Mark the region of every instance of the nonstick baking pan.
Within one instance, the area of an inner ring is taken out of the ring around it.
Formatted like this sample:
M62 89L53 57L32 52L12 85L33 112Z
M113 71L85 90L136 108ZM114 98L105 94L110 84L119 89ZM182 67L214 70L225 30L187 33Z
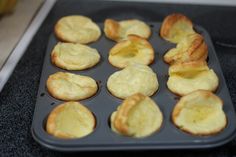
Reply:
M235 134L236 127L235 122L236 117L235 112L224 77L211 40L209 35L206 30L199 26L194 26L195 30L199 33L203 35L208 47L209 53L208 60L208 64L210 68L214 69L219 78L220 83L216 93L223 101L224 103L223 109L227 116L227 126L222 132L216 135L208 136L194 136L177 129L171 121L171 113L179 97L171 93L167 88L166 84L168 77L168 66L163 60L163 56L167 50L176 46L160 38L159 33L161 22L148 22L152 30L152 34L149 40L155 51L155 60L150 66L157 74L159 82L159 90L151 97L159 106L164 116L163 124L159 131L145 138L137 139L116 134L110 129L109 119L112 112L116 110L117 106L123 101L111 95L106 88L106 84L108 77L119 69L116 68L109 64L108 59L108 52L116 43L108 39L102 34L99 40L89 45L98 50L101 56L101 62L93 68L81 71L68 71L73 73L90 76L96 80L99 86L99 91L92 97L81 101L81 103L88 107L93 112L96 117L96 127L93 133L85 137L77 139L61 139L51 136L45 131L45 127L48 114L52 111L52 109L64 102L54 98L47 92L46 85L46 81L49 75L59 71L66 71L53 65L50 60L50 53L58 41L53 32L49 38L49 40L42 72L31 130L34 139L42 145L51 149L61 151L77 151L100 150L133 150L156 149L185 149L210 148L222 145L232 140ZM101 29L103 29L103 23L98 23Z

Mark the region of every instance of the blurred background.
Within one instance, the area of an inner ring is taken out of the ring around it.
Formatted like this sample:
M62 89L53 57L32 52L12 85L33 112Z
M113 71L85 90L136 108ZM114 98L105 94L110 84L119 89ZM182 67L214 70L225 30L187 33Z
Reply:
M39 9L43 2L43 0L0 0L0 48L1 52L0 61L0 69L4 64L9 55L12 51L21 37L37 11Z

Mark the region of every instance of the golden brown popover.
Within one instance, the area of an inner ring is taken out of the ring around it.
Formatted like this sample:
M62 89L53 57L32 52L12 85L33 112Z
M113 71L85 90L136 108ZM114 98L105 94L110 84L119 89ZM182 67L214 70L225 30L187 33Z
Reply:
M149 66L141 64L132 64L130 65L129 65L123 69L112 74L108 79L107 83L107 87L110 93L115 96L119 98L124 99L136 93L141 93L147 96L150 96L154 94L157 90L159 86L159 85L156 73L152 70Z
M98 40L101 35L101 31L98 25L93 22L90 18L80 15L69 15L71 16L66 16L59 19L55 26L54 30L57 37L59 39L62 41L67 42L77 43L86 44Z
M176 104L172 113L172 119L174 124L180 129L193 135L202 135L206 136L216 134L220 132L226 127L227 123L227 119L225 114L223 110L223 103L221 99L220 98L209 91L205 90L197 90L185 96L181 97L181 98L177 104Z
M151 98L140 93L137 93L125 99L122 103L112 115L111 118L111 127L113 131L119 134L132 137L139 138L148 136L159 130L162 124L163 118L162 112L160 110L158 106Z
M52 63L59 67L63 69L70 70L82 70L90 68L94 66L99 62L100 58L100 56L97 50L86 45L81 44L77 43L67 43L59 42L54 48L52 51L51 55L51 59Z
M54 108L50 113L47 120L46 129L48 133L56 137L61 138L67 139L76 138L80 138L85 136L89 134L94 130L96 123L95 117L89 109L80 103L78 102L68 102L61 104Z
M193 29L193 25L190 19L185 16L185 15L178 13L173 13L175 14L168 15L164 20L161 27L160 32L160 36L166 40L171 42L174 43L178 43L186 36L192 34L196 33L195 32Z
M144 22L140 20L135 19L131 19L127 20L118 21L111 19L106 19L104 23L104 30L106 37L117 42L127 38L128 35L137 35L141 37L146 39L150 37L151 33L151 30L149 26Z
M208 55L208 48L205 42L203 37L199 34L191 34L182 39L177 45L176 48L173 48L168 51L167 52L164 56L164 61L169 64L173 64L179 62L186 62L200 60L206 60L206 59Z
M191 61L193 62L177 63L169 67L169 77L167 83L168 90L169 89L174 93L181 96L185 95L194 91L200 89L208 90L214 92L217 88L219 84L219 80L216 74L213 69L210 69L205 61Z
M147 65L151 64L154 60L154 50L150 43L145 39L141 37L134 35L129 35L126 39L122 41L117 43L115 46L111 48L108 59L110 63L114 66L119 68L123 68L132 63L137 63Z
M88 98L92 96L97 93L98 87L96 81L90 77L66 72L57 72L49 76L48 80L46 85L49 93L55 98L62 100L69 101L76 100L80 100Z

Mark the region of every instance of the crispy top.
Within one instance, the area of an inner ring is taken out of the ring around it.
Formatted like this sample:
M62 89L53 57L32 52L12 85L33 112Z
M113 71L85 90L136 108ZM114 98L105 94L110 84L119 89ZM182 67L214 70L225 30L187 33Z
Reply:
M161 27L160 32L160 36L166 40L171 41L169 42L177 43L181 41L184 37L190 34L194 34L195 32L193 29L193 25L190 19L183 15L184 14L177 13L173 13L175 14L168 15L164 20Z
M149 26L144 22L136 19L132 19L120 21L118 21L111 19L106 19L104 23L104 30L106 37L112 40L116 41L120 41L127 38L128 35L136 35L146 39L150 37L151 33L151 30Z
M84 16L78 15L73 15L69 16L66 16L59 19L55 26L54 31L55 31L55 35L62 41L68 42L85 44L96 41L100 37L101 33L101 31L99 27L89 18Z
M80 138L89 134L94 130L96 124L95 119L93 115L89 110L88 108L78 102L67 102L62 104L61 104L53 109L49 115L47 121L46 129L48 133L59 138Z
M226 117L224 112L223 109L223 103L221 99L220 98L209 91L205 90L197 90L181 98L174 108L172 115L172 119L175 125L181 129L192 134L197 135L210 135L218 133L223 129L224 129L227 123Z
M116 132L123 135L135 137L139 138L142 137L149 136L160 128L163 120L163 117L161 112L159 108L155 102L150 98L140 93L137 93L133 95L124 100L122 104L118 107L117 111L112 115L111 124L112 122L112 129Z
M132 63L136 63L148 65L153 62L154 58L154 50L149 42L145 39L141 37L134 35L129 35L126 39L118 43L113 47L111 49L109 53L109 57L108 58L110 63L114 66L119 68L123 68Z

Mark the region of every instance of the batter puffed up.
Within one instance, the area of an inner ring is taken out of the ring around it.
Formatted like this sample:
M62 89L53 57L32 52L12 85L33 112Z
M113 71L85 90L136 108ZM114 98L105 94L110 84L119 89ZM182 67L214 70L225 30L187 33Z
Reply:
M208 55L208 48L205 42L203 37L199 34L191 34L182 39L177 45L176 48L173 48L168 51L164 56L164 61L169 64L172 64L181 62L185 62L201 60L206 60Z
M93 42L97 40L101 35L101 31L98 25L95 23L89 18L84 16L78 15L73 15L69 16L66 16L61 18L56 24L54 29L56 37L62 41L67 42L78 43L85 44Z
M137 93L125 99L122 103L112 115L111 118L111 127L113 131L119 134L136 138L139 138L148 136L159 130L162 124L163 118L162 112L160 110L158 106L151 98L140 93Z
M174 93L181 96L185 95L194 91L200 89L208 90L214 92L217 88L219 84L219 80L216 74L213 69L210 69L205 61L195 61L191 62L181 63L175 64L170 66L169 71L169 77L167 83L167 87Z
M90 110L79 102L67 102L62 104L61 104L54 108L49 115L47 120L46 129L48 133L56 137L66 139L76 138L80 138L92 133L96 125L96 121L94 116Z
M61 100L69 101L76 100L80 100L88 98L92 96L97 92L98 88L96 81L90 77L86 76L79 75L71 73L65 72L58 72L49 76L48 80L47 81L47 88L49 93L54 97Z
M193 25L190 19L183 15L184 14L175 13L170 15L166 16L162 24L160 31L160 36L166 40L171 42L174 43L178 43L184 38L188 35L193 34L195 34L195 32L193 29Z
M104 30L106 37L117 42L125 39L129 36L127 35L136 35L141 37L147 39L149 38L151 34L151 30L149 26L144 22L140 20L135 19L131 19L127 20L118 21L111 19L106 19L104 25Z
M51 61L58 67L68 70L82 70L90 68L94 66L99 62L100 58L100 56L97 50L88 46L77 43L65 43L59 42L54 48L51 54Z
M131 64L133 65L129 65L125 68L112 74L109 78L107 82L107 87L111 94L119 98L124 99L136 93L142 93L143 95L150 96L154 94L157 90L159 86L157 76L149 66L140 64Z
M227 119L225 114L223 110L223 103L221 99L220 98L209 91L205 90L197 90L187 95L182 97L177 104L176 104L172 113L172 119L174 124L180 129L193 135L200 135L205 136L212 135L216 134L220 132L226 127L227 123Z
M136 63L148 65L152 63L154 60L154 50L149 42L145 39L141 37L134 35L129 35L126 39L118 43L110 50L108 59L110 63L114 66L119 68L123 68L127 66L132 63Z

